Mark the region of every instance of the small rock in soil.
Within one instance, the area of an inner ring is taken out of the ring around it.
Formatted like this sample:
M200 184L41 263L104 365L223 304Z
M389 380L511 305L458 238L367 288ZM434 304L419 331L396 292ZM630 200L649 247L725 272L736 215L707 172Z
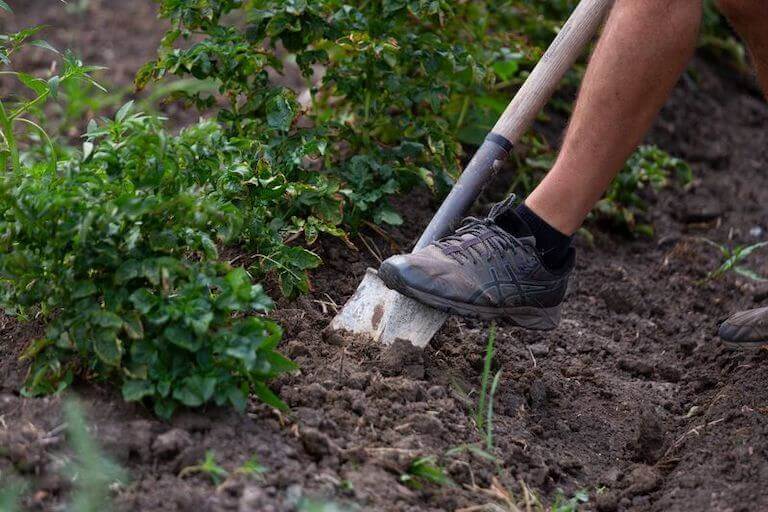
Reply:
M618 314L627 314L638 309L634 303L628 289L628 283L606 284L599 292L599 296L605 303L607 308L611 311Z
M427 390L427 394L430 399L439 399L447 397L447 389L443 386L436 385L431 387Z
M346 384L348 388L358 390L362 390L369 385L370 378L370 374L366 372L352 372L347 378Z
M432 415L423 413L418 413L410 416L406 419L406 423L409 423L414 431L426 434L430 434L436 436L443 434L444 428L443 424L439 419Z
M628 479L630 483L624 494L627 499L639 495L647 494L657 489L660 485L662 481L662 477L659 471L653 467L646 465L638 465L631 473Z
M529 349L533 355L539 357L544 356L548 354L550 350L548 343L536 343L528 346Z
M529 403L535 408L544 405L548 398L549 392L546 383L541 379L536 379L531 384L528 394Z
M314 428L306 428L301 431L301 440L305 450L308 454L319 460L331 454L334 447L333 443L327 435Z
M238 506L238 512L254 512L256 511L271 512L276 510L274 505L270 504L271 499L267 492L257 485L249 485L244 488Z
M156 437L152 445L152 450L157 457L164 458L170 458L174 456L191 445L193 441L191 435L185 430L174 428L167 432Z
M302 393L304 397L304 404L307 406L317 408L322 406L325 402L329 392L319 383L313 383L303 388Z
M343 345L345 341L343 336L340 332L330 328L330 326L323 329L322 333L322 339L327 343L335 346L339 346Z

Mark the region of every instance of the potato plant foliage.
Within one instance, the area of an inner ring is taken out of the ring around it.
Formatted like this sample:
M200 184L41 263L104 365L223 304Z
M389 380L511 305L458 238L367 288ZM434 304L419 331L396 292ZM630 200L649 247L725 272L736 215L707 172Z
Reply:
M260 315L271 307L272 301L244 268L235 268L219 258L217 247L234 240L250 243L276 266L286 293L307 285L302 271L319 263L316 256L306 250L284 246L262 214L282 185L277 176L271 176L270 185L249 192L246 185L232 186L232 176L258 181L259 165L246 165L237 147L225 142L217 124L205 123L187 128L175 137L167 133L157 119L132 111L129 102L113 118L90 123L81 152L72 150L58 158L55 144L46 155L24 152L25 134L11 128L37 105L53 97L62 80L90 80L87 68L70 58L60 79L41 80L6 70L32 93L3 103L2 157L3 173L0 177L0 300L5 311L20 317L41 317L47 324L45 335L31 343L23 356L32 362L25 392L31 395L61 391L75 376L118 382L127 401L150 401L158 415L168 418L179 405L194 407L211 402L245 408L250 391L278 408L283 404L265 385L269 379L295 366L275 350L282 334L279 326ZM16 36L13 48L24 43Z
M536 41L552 39L557 25L542 13L549 8L521 2L450 2L439 0L380 0L369 2L342 2L338 0L161 0L160 12L173 26L163 39L158 58L140 71L136 84L141 88L152 80L172 75L215 81L227 102L217 113L229 136L259 141L269 146L274 165L291 182L319 187L310 193L297 195L298 219L283 219L290 230L306 227L327 232L340 223L353 230L363 220L397 225L403 221L386 199L420 184L444 191L461 168L462 141L475 142L491 116L505 105L492 94L495 83L500 89L518 83L541 52ZM192 103L204 109L216 105L216 99L208 93L185 94ZM295 66L301 79L289 87L273 77Z

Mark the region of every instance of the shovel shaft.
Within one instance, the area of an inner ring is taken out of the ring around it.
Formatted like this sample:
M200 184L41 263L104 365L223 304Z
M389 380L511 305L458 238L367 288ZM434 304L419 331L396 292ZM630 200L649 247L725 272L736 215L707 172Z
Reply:
M564 75L573 64L594 35L614 0L582 0L497 122L492 131L478 150L416 244L414 250L420 249L449 232L455 223L474 202L484 187L493 177L498 166L495 162L505 160L514 143L525 133L553 93Z

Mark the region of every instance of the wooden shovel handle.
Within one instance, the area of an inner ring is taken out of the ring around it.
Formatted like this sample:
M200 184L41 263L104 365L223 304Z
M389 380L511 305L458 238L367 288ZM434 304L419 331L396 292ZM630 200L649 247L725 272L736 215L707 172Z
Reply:
M530 75L498 120L491 133L504 137L512 145L522 136L551 97L566 72L571 68L593 36L613 3L613 0L582 0L560 31Z
M506 158L512 147L529 127L551 96L565 73L573 64L596 32L602 20L613 3L613 0L582 0L500 118L492 131L478 150L415 245L414 250L419 250L449 232L472 204L494 175L497 162Z

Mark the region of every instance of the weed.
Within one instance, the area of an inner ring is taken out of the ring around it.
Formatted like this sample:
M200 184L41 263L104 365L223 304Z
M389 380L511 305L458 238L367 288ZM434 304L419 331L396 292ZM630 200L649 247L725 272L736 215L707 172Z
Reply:
M649 206L643 196L645 191L655 192L668 185L672 174L680 184L688 184L692 179L690 167L683 161L673 157L655 146L641 146L629 159L624 167L610 186L603 199L598 202L593 213L596 217L631 232L649 236L653 234L653 227L641 219Z
M219 485L229 474L227 470L217 464L215 459L215 455L213 451L210 450L206 452L204 460L200 464L186 467L181 470L178 477L184 477L193 474L203 474L209 477L214 485Z
M263 466L259 461L257 456L255 455L249 459L241 466L235 470L235 473L242 474L246 476L253 477L263 481L264 475L269 471L267 467Z
M710 279L716 279L721 277L728 272L733 272L749 279L756 281L767 281L768 278L762 276L743 265L751 254L761 248L768 246L768 242L761 242L750 245L743 245L729 246L725 244L721 244L705 238L699 238L697 239L717 249L721 252L722 263L718 268L708 273L707 277Z
M427 456L418 458L413 460L405 473L401 475L400 481L416 488L422 487L424 483L430 483L440 486L449 485L453 485L453 483L444 470L437 462L436 456Z
M578 491L570 498L566 498L563 494L559 489L554 502L551 507L551 512L576 512L580 509L581 505L588 503L589 499L589 493L585 490Z
M485 448L489 453L493 448L493 399L501 378L501 369L491 378L491 369L493 357L495 349L494 345L496 337L496 326L494 323L490 328L486 347L479 399L477 405L474 415L476 425L485 438Z

